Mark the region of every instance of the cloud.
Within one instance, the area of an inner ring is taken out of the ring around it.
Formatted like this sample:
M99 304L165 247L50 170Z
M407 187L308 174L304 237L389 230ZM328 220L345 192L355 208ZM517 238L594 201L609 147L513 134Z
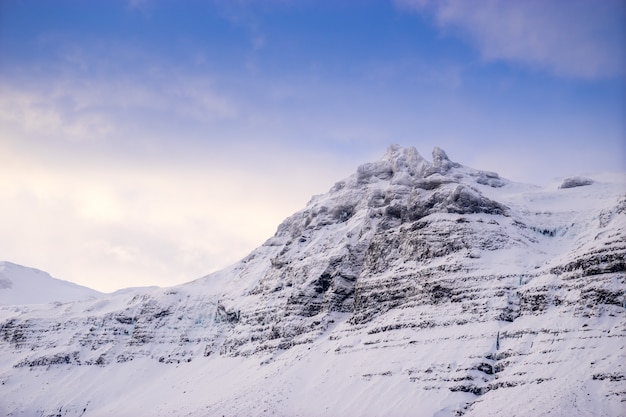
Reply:
M25 132L33 134L48 134L52 132L71 140L82 140L86 138L96 138L112 132L113 127L102 114L81 108L75 101L78 97L73 97L53 91L42 92L30 89L23 89L17 88L9 83L0 83L0 123L17 125Z
M36 77L25 79L14 77L0 80L0 125L10 126L42 141L48 139L77 142L97 142L109 139L118 142L128 139L131 126L141 130L145 129L146 120L159 121L165 117L191 123L210 124L218 121L235 119L239 116L238 104L224 93L216 92L212 80L208 77L177 74L173 71L155 76L135 74L110 78L91 79L70 73L53 75L40 79Z
M440 29L469 39L478 49L485 61L506 61L520 63L530 67L549 71L559 76L593 79L617 76L623 76L626 70L626 7L624 1L614 0L597 1L591 0L574 0L566 2L555 0L534 0L516 1L498 0L476 1L452 0L395 0L396 5L400 8L433 14Z

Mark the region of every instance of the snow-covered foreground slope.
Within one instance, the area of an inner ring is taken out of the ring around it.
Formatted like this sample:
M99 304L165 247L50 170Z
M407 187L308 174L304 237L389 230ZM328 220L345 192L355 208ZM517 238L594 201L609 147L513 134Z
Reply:
M626 402L625 373L626 190L624 176L576 180L544 188L519 184L451 162L440 148L434 150L432 164L414 150L391 147L381 161L361 166L353 176L336 184L327 194L313 198L306 208L282 222L275 236L236 265L188 284L168 289L135 289L94 300L45 307L11 306L0 308L0 414L20 416L60 415L75 416L456 416L567 416L624 415Z
M83 299L92 299L101 296L102 294L94 290L65 281L53 278L47 273L39 270L25 267L8 262L0 261L0 305L41 304L56 302L64 302L75 301Z

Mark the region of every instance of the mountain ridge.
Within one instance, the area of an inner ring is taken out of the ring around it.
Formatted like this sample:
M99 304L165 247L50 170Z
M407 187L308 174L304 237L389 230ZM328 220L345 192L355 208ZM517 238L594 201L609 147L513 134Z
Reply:
M0 375L5 391L0 407L7 415L28 415L39 411L64 415L282 415L286 416L341 415L495 416L620 414L626 399L623 389L626 316L624 312L626 202L623 177L616 183L597 181L581 187L548 190L503 179L495 173L473 169L451 161L443 150L435 148L431 163L414 149L391 146L380 161L361 165L355 174L336 183L327 194L313 197L306 207L281 222L274 236L237 264L192 282L169 288L136 289L98 299L41 309L16 306L0 308ZM63 390L45 395L45 384L62 378ZM78 382L86 378L95 382L84 387Z

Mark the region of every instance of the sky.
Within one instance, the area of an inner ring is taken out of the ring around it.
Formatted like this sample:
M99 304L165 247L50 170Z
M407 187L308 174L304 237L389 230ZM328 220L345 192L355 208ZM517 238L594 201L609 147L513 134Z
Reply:
M272 236L281 220L305 206L312 195L324 193L337 181L355 172L358 165L379 159L390 144L413 146L428 160L434 145L444 149L452 160L522 182L541 184L572 175L626 170L626 2L614 0L440 0L208 0L204 1L144 0L1 0L0 11L0 259L44 270L57 277L107 292L134 286L171 286L198 278L237 261Z

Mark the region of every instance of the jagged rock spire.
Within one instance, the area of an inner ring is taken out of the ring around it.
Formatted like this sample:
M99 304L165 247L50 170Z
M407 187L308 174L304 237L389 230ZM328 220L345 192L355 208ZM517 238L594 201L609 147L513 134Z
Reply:
M460 167L460 164L451 161L444 150L436 146L432 152L433 163L434 167L439 173L444 174L452 168L456 168Z
M404 171L412 176L425 174L427 175L436 172L442 175L446 173L452 168L457 168L462 166L458 163L451 161L444 150L436 146L432 152L432 164L428 163L419 153L415 147L402 147L396 144L389 146L381 160L385 162L390 167L393 174Z

